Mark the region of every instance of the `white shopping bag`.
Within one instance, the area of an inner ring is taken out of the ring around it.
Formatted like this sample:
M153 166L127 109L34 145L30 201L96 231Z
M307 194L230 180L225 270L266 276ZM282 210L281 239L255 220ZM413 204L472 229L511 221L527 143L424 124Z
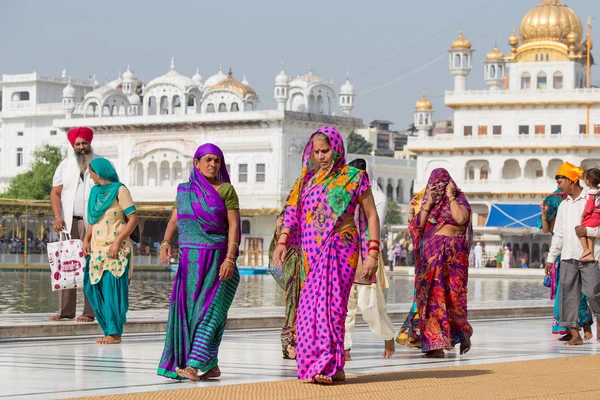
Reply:
M60 233L60 242L48 243L47 247L51 272L51 279L52 291L77 288L83 286L83 277L86 260L83 251L83 244L81 240L77 239L72 239L68 232L64 231Z

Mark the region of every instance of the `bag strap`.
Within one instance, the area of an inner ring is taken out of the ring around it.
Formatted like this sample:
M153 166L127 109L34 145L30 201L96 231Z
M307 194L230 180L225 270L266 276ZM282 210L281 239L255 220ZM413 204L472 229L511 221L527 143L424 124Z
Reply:
M64 229L60 231L59 236L60 241L64 241L71 240L71 234L67 231Z

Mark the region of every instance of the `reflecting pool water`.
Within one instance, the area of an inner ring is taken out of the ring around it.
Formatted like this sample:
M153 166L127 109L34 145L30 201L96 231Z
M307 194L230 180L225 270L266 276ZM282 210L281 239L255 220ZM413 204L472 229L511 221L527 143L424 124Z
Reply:
M38 313L53 312L58 309L58 297L51 290L48 272L18 272L0 271L0 313ZM544 287L541 278L534 279L512 278L471 278L469 284L469 300L474 301L540 300L549 299L549 289ZM173 280L175 274L167 272L149 272L139 271L134 273L130 289L130 310L167 309ZM270 275L242 275L239 288L232 306L241 308L279 306L283 305L283 292ZM387 303L411 303L413 294L413 277L405 276L389 277L391 288L385 291ZM82 304L82 291L78 291L78 305Z

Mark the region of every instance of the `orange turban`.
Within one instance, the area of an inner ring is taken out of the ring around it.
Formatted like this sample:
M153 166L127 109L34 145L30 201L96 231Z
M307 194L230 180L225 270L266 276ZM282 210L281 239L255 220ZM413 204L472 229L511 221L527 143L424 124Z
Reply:
M565 162L554 175L559 176L563 176L571 180L572 182L577 183L581 177L584 171L583 169L568 162Z
M74 147L76 139L80 137L89 143L91 143L93 138L93 132L90 128L84 127L78 127L72 129L68 131L67 137L72 147Z

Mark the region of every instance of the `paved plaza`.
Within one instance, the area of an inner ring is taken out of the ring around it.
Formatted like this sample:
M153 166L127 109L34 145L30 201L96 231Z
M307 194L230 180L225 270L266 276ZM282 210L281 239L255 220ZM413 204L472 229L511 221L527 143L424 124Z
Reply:
M163 344L164 335L147 335L125 336L123 344L115 346L99 346L93 344L94 337L13 341L0 341L0 398L31 399L69 398L85 396L178 389L197 387L295 379L295 362L282 360L277 330L239 330L225 332L220 354L220 364L223 374L219 381L196 383L169 381L155 375ZM365 327L357 327L353 360L346 365L348 374L361 374L495 363L600 354L600 345L594 340L581 347L565 348L550 333L551 320L547 318L525 319L483 320L473 321L474 333L472 351L463 357L453 352L444 360L427 360L422 358L420 352L398 347L396 356L391 360L380 360L383 344Z

